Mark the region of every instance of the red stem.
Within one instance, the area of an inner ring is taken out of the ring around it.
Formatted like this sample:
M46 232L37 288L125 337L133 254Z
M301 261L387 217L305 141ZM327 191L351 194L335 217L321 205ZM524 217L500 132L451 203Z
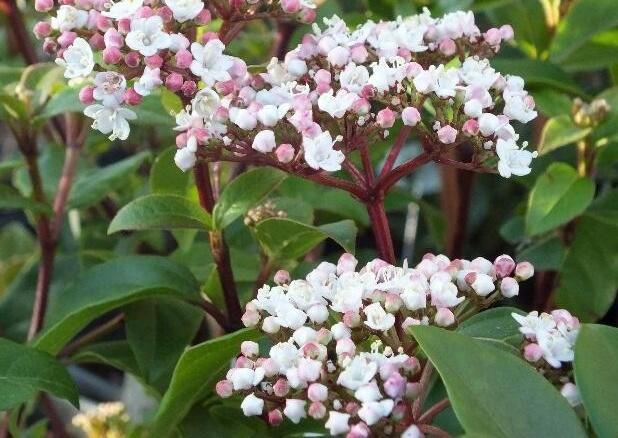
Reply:
M21 54L27 64L34 64L38 62L38 57L31 39L30 32L26 29L23 17L17 5L15 0L1 0L0 5L7 16L7 22L15 38L15 42L18 46Z
M365 204L368 212L372 228L378 249L379 257L391 264L395 264L396 260L390 229L384 206L383 197L381 197Z
M418 168L432 160L432 156L428 153L425 152L410 160L396 167L389 172L380 176L375 189L384 192L388 192L391 187L397 182Z
M397 138L386 159L380 175L381 177L387 174L392 170L397 159L400 153L402 148L405 143L411 132L412 128L408 126L401 127L401 129Z
M436 416L450 405L450 401L448 398L444 398L439 401L432 406L426 411L422 414L418 420L418 423L425 423L429 424Z

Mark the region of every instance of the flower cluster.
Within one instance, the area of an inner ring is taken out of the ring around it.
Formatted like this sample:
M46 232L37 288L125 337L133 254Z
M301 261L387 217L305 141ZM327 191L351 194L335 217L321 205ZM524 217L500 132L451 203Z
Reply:
M499 50L501 41L511 39L514 33L509 25L483 33L475 26L473 13L455 12L436 19L425 13L390 22L367 22L352 32L338 16L326 20L324 30L315 25L313 33L305 35L300 45L280 60L273 58L262 73L215 83L214 88L204 88L177 118L179 135L176 162L181 169L189 169L199 155L214 159L240 160L248 156L253 162L266 163L296 171L338 171L349 152L385 138L398 119L406 126L417 128L425 148L435 153L467 142L473 145L477 163L493 165L498 157L498 170L502 176L527 174L534 154L517 146L518 136L511 122L527 123L536 117L533 98L524 90L523 80L516 76L503 76L491 67L486 57Z
M513 318L521 325L519 330L525 337L525 343L523 347L523 355L526 360L532 363L552 381L561 387L561 392L573 407L579 405L581 401L576 386L570 382L566 372L560 370L565 364L570 365L574 358L574 347L580 326L579 319L563 308L548 313L544 312L540 314L536 311L531 312L527 315L512 313Z
M247 327L259 327L275 341L265 357L259 357L260 345L251 341L242 342L240 355L224 379L215 386L222 398L237 393L244 395L241 407L246 416L265 415L271 425L281 424L284 416L296 423L307 416L326 420L325 425L332 435L346 434L350 437L367 437L372 429L413 436L418 429L403 420L419 390L420 361L410 354L414 349L414 339L405 332L410 326L433 324L444 327L455 327L467 309L484 307L503 297L518 295L519 282L533 275L533 267L527 262L516 264L511 257L504 255L491 262L483 258L471 260L449 260L446 256L427 254L415 268L393 266L377 258L356 272L357 260L350 254L343 254L337 264L322 262L302 280L291 280L288 272L280 271L275 274L276 286L263 286L247 307L242 319Z
M59 0L57 6L53 0L35 0L36 11L55 13L49 20L38 22L34 28L35 35L43 40L44 51L57 57L56 62L65 68L65 77L74 81L93 83L86 86L80 91L80 100L88 106L84 114L94 119L93 127L113 139L127 139L130 129L128 121L136 118L135 112L128 108L139 104L158 87L164 86L188 99L196 94L199 80L208 86L246 74L246 65L241 61L222 54L224 47L217 34L205 31L199 41L194 39L200 27L209 23L212 18L210 6L218 14L226 17L230 22L243 21L265 14L277 18L294 15L310 23L315 17L313 0L285 0L277 1L249 0L231 1L225 6L200 0Z
M130 420L128 415L125 410L125 406L120 402L113 402L109 403L102 403L85 413L80 413L73 417L72 424L83 431L88 438L121 438L127 436L130 428Z

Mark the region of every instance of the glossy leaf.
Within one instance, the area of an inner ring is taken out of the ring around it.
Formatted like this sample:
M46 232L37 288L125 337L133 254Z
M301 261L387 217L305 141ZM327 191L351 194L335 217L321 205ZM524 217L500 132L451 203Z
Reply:
M587 178L579 176L575 169L564 163L554 163L538 179L530 194L526 219L526 231L528 235L535 235L548 231L568 222L582 213L592 201L594 194L594 183Z
M70 401L73 405L78 406L79 402L77 389L66 369L53 357L46 353L0 337L0 384L2 388L0 392L0 411L9 409L29 400L37 395L41 391L47 392L53 395Z
M171 147L166 149L157 156L152 166L149 177L150 188L154 193L161 194L167 194L186 195L188 184L192 174L188 172L183 172L175 165L174 158L177 147Z
M591 324L584 324L579 332L575 347L574 371L576 383L579 391L588 417L592 426L598 437L608 437L615 436L618 431L618 417L615 409L618 404L618 387L616 383L618 379L618 328Z
M498 307L483 311L464 321L458 328L459 332L477 339L502 342L514 345L518 345L522 339L522 335L519 330L519 325L510 314L514 313L523 314L521 310L511 307Z
M108 234L125 230L142 230L155 229L160 230L183 229L199 229L203 230L211 228L211 217L197 204L183 197L175 195L164 195L154 194L138 198L123 207L112 220L108 230Z
M592 130L591 128L581 128L577 126L569 115L565 114L560 116L551 118L545 125L542 132L540 144L538 147L539 154L542 155L564 146L574 143L586 137Z
M526 436L531 438L553 436L558 429L561 437L586 437L585 431L575 413L558 391L540 374L520 358L462 334L435 327L418 326L411 329L412 333L439 373L446 388L455 413L468 434L481 436L506 437Z

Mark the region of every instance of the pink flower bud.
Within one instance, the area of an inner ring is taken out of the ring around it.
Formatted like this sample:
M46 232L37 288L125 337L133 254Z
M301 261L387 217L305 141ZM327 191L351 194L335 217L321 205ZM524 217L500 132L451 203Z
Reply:
M441 308L437 310L434 320L436 324L442 327L449 327L455 323L455 317L453 313L450 309L446 308Z
M240 356L236 358L235 365L236 368L250 368L250 369L254 368L254 362L246 357L244 356Z
M506 25L501 26L499 30L500 30L501 38L508 41L513 39L514 37L514 33L513 29L511 25L506 24Z
M143 97L134 90L134 88L131 88L127 89L124 95L124 102L129 105L134 106L138 105L142 102L143 98Z
M258 356L259 352L259 346L256 342L252 341L243 341L241 344L241 353L245 356L249 358L255 357Z
M449 125L445 125L444 127L440 128L437 132L438 138L441 143L446 144L451 144L455 142L457 135L457 130Z
M281 7L284 12L289 14L298 12L301 8L301 5L300 0L281 0Z
M187 143L187 133L181 133L176 136L175 141L176 147L180 149L181 148L185 147Z
M534 343L530 343L524 347L523 355L526 360L533 363L539 361L543 356L543 352L541 348L538 344Z
M292 145L286 143L278 146L275 153L279 162L286 164L291 162L294 159L295 151Z
M326 414L326 408L323 403L319 402L312 402L309 407L308 411L308 415L315 419L323 419Z
M331 82L331 73L327 70L323 69L319 69L315 74L314 78L315 82L319 84L321 83L330 84Z
M130 30L131 24L131 20L127 18L123 18L123 19L118 20L117 25L118 31L122 33L123 34L127 34Z
M102 51L105 47L104 38L102 34L96 32L91 35L91 36L88 40L89 45L91 46L93 50L97 50Z
M62 32L62 33L57 39L58 44L63 48L66 48L73 44L74 40L77 38L77 34L74 32L65 31L67 32Z
M534 268L532 264L528 262L521 262L516 265L515 270L515 274L516 278L520 281L524 281L530 278L534 275Z
M273 151L276 147L276 141L274 132L271 130L263 130L258 132L254 138L252 145L252 148L262 153L269 153Z
M385 298L384 305L385 310L390 313L397 313L403 304L403 302L401 298L398 294L394 293L387 293Z
M219 35L215 32L214 32L210 31L212 32L207 32L203 34L202 39L202 43L205 44L210 41L212 40L219 39Z
M515 263L511 257L507 255L501 255L495 259L494 264L494 269L497 277L501 278L509 276L515 268Z
M326 345L332 341L333 337L332 332L326 328L324 327L323 327L318 330L316 337L316 341L322 345Z
M94 87L92 86L85 86L80 90L79 95L79 99L81 103L88 105L92 104L94 101L93 95Z
M133 68L139 66L141 59L141 55L137 52L130 52L125 55L124 61L127 66Z
M286 379L282 378L280 378L274 383L273 388L274 394L278 397L284 397L288 394L289 390L289 385Z
M184 81L183 76L178 73L173 72L168 75L165 81L165 86L171 91L176 92L180 90Z
M153 9L147 6L142 6L144 7L139 8L135 14L136 19L137 18L149 18L155 15L155 13Z
M114 47L109 47L105 49L104 49L102 54L103 56L103 62L107 64L111 64L113 65L117 64L121 61L122 57L122 54L118 48Z
M54 1L52 0L35 0L35 10L38 12L47 12L54 8Z
M408 62L411 60L411 54L410 50L403 48L399 48L397 52L397 55L404 59L407 63Z
M109 18L99 14L97 17L96 22L96 28L102 32L105 32L112 28L112 20Z
M362 320L360 315L359 312L355 311L348 311L344 313L343 318L343 322L347 327L352 328L358 327L361 324Z
M420 362L417 357L411 356L413 357L408 357L402 364L402 368L406 371L412 375L413 375L420 371L421 365L420 367Z
M557 325L562 324L566 325L570 329L575 329L579 328L580 324L578 318L573 316L570 312L565 309L557 309L550 312L555 321Z
M236 87L235 83L232 79L227 81L221 81L216 83L215 86L215 90L222 96L226 96L234 92Z
M409 126L415 126L421 121L421 116L418 110L414 107L407 107L403 109L401 114L404 125Z
M357 414L360 407L359 403L351 401L347 402L344 408L346 413L350 414L351 415L355 415Z
M350 51L348 48L341 46L337 46L328 52L327 59L330 64L336 67L343 67L348 63L350 55Z
M193 60L193 56L192 56L191 52L185 49L181 49L176 53L175 58L175 62L177 67L183 69L189 68Z
M104 39L106 47L112 47L121 48L124 44L124 39L123 35L114 28L111 28L106 31L104 35Z
M271 377L275 376L278 372L279 368L277 364L273 359L269 358L262 361L260 366L264 369L265 375L267 377Z
M386 129L391 128L394 124L396 118L395 114L391 109L387 107L379 111L376 118L377 123L381 128Z
M215 388L216 392L219 397L226 398L230 397L233 393L233 385L231 381L227 380L222 380L217 383Z
M33 32L38 39L42 39L50 35L52 29L50 23L43 21L41 21L36 23L33 29Z
M299 19L302 23L309 24L314 22L316 18L317 14L315 10L310 8L305 8L300 11L299 15Z
M376 89L373 85L367 84L362 87L360 95L362 97L369 99L373 98L376 94Z
M351 426L350 430L346 436L346 438L368 438L371 432L368 426L364 422L360 422Z
M359 44L352 47L350 55L352 61L358 64L362 64L365 63L368 57L368 52L364 44Z
M163 64L163 59L161 56L157 55L153 55L145 58L145 64L152 69L161 68Z
M328 397L328 389L325 385L318 383L312 383L307 390L307 395L310 401L317 402L321 402L325 401Z
M269 425L275 427L279 425L283 422L283 416L280 410L278 409L273 409L275 410L271 410L268 414L268 421Z
M401 376L398 372L393 372L390 376L384 383L384 390L388 396L394 399L398 398L403 396L406 390L406 379Z
M340 275L346 272L354 272L355 269L358 263L358 261L352 254L348 253L343 253L340 257L337 264L337 275Z
M456 53L457 48L455 43L452 39L448 38L444 39L440 42L439 47L440 52L446 56L451 56Z
M470 136L477 135L479 131L479 124L477 120L475 119L469 119L463 124L462 129L462 130L465 134Z
M500 285L500 289L501 293L504 297L509 298L516 296L519 292L519 284L514 278L510 277L506 277L501 280Z
M289 272L285 270L279 270L275 273L274 278L274 282L279 285L287 284L290 282L291 278Z
M365 98L359 98L353 103L352 107L352 111L359 115L366 115L370 112L371 108L371 105L369 101Z
M500 30L497 28L491 28L487 30L487 31L484 35L485 41L491 46L496 46L500 45L500 44L502 37Z
M243 315L241 319L245 327L255 327L259 322L261 317L258 311L247 310Z
M356 350L356 346L354 342L351 338L344 338L337 341L336 346L336 352L338 356L346 355L350 356L354 356Z
M198 15L194 20L198 25L205 25L211 22L212 20L212 16L210 11L206 8L204 8Z
M195 82L191 80L189 80L184 82L181 88L182 93L186 96L189 97L193 96L196 92L197 90L197 86Z
M392 412L391 413L391 419L397 422L404 420L405 417L407 412L408 408L405 403L399 403L394 407ZM404 386L404 392L405 390L405 384ZM408 437L404 435L405 438L407 438Z

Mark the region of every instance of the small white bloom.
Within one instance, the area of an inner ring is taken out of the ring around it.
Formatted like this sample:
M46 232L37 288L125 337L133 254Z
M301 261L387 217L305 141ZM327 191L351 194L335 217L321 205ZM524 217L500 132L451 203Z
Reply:
M84 114L94 120L91 128L99 130L103 134L110 134L109 139L113 141L114 139L127 140L130 131L130 127L127 120L134 120L138 116L130 109L118 107L114 108L108 107L99 104L95 104L85 107Z
M332 89L327 92L322 94L318 99L318 106L320 110L326 112L334 118L340 118L344 116L346 112L350 109L356 100L358 100L358 94L347 92L341 88L335 95Z
M191 72L197 76L200 76L203 81L206 85L211 86L216 82L229 80L231 77L228 71L233 65L233 61L231 57L223 54L225 46L219 39L214 39L209 41L204 45L195 42L191 45L191 49L194 59L190 66Z
M232 383L235 391L251 389L253 387L257 385L263 380L265 373L263 368L259 367L254 370L250 368L235 368L230 371L227 376Z
M241 404L241 408L245 416L257 416L261 415L263 410L264 404L264 400L257 397L253 392L244 398Z
M376 423L381 419L389 415L394 407L394 401L390 399L384 399L386 400L364 403L363 403L361 408L358 412L358 416L369 426L370 426Z
M252 144L252 148L262 153L269 153L277 147L274 132L271 130L263 130L256 134Z
M118 20L125 18L131 18L143 5L143 0L122 0L114 2L109 2L111 5L108 11L103 11L102 14L103 16Z
M164 32L162 17L156 15L146 18L133 19L131 23L131 30L126 36L125 41L128 47L139 52L144 56L153 56L160 50L167 49L171 42L170 35Z
M286 399L286 405L283 412L294 424L298 424L302 418L306 418L305 404L306 406L306 400L292 399Z
M527 315L520 315L516 313L511 313L512 316L520 325L519 331L531 340L537 340L539 336L542 336L548 333L557 326L553 318L549 314L545 313L540 314L536 311L532 311Z
M124 76L118 73L111 71L97 73L95 77L93 95L94 99L101 101L102 105L109 107L116 107L122 103L124 99L124 94L126 90L126 80Z
M276 305L276 312L277 322L280 326L288 328L295 330L302 326L305 322L308 316L302 311L296 308L295 306L288 302L281 302Z
M354 391L371 381L377 372L377 366L376 362L368 361L366 357L356 356L346 367L340 374L337 381L337 384Z
M270 349L269 354L270 358L275 362L279 370L279 372L284 373L289 369L297 366L299 359L299 349L290 342L283 342L275 345Z
M239 127L244 130L250 130L254 129L257 125L257 119L253 113L246 109L233 107L229 111L229 118L231 122L235 124Z
M351 336L351 332L349 328L342 322L338 322L331 327L331 331L333 336L335 340L339 340L341 339L348 338Z
M187 147L185 147L177 150L174 157L174 160L177 167L184 172L188 171L194 167L196 162L196 152Z
M257 118L264 126L271 127L275 126L286 114L290 108L290 104L283 104L278 106L276 105L265 105L259 110L257 114Z
M310 167L317 170L322 169L331 172L341 170L341 164L345 158L344 154L338 150L334 150L333 146L336 141L332 139L330 132L326 131L313 138L304 137L303 142L304 156L305 160Z
M561 393L572 407L575 407L581 404L582 400L578 389L576 385L570 382L566 382L563 386L560 391Z
M353 93L360 93L363 87L368 84L370 75L368 69L362 65L356 65L350 62L340 74L340 79L341 87Z
M325 424L325 426L329 431L331 435L336 435L343 434L349 431L350 427L348 423L351 414L347 414L335 411L330 411L328 420Z
M466 298L462 297L457 297L458 290L455 284L449 281L435 281L430 284L431 301L433 305L437 307L453 307L462 302Z
M78 37L74 41L72 45L65 50L61 58L56 59L56 63L64 67L65 68L64 77L70 79L88 76L92 71L95 64L92 50L88 42L82 38Z
M204 2L201 0L165 0L165 4L169 7L172 12L173 16L175 20L181 23L193 19L198 16L204 7Z
M354 396L356 399L364 403L369 402L381 400L383 397L375 380L372 380L371 382L360 387L355 391Z
M69 5L61 5L58 9L56 17L52 17L51 22L52 28L62 32L70 31L74 29L78 29L86 26L89 16L88 12Z
M514 140L508 140L498 139L496 146L496 152L499 159L498 166L498 170L501 176L508 178L512 175L521 176L525 176L531 172L530 166L532 159L538 157L537 151L531 152L517 146Z
M401 438L424 438L424 435L419 428L415 425L412 425L409 427L402 433Z
M477 295L484 297L488 295L495 290L495 286L492 278L488 275L481 273L476 273L476 277L474 281L471 285L472 289L474 290Z
M391 313L387 313L382 307L380 303L374 303L362 309L366 316L365 324L372 329L380 331L385 331L391 328L394 324L395 320L395 316Z
M561 368L561 362L571 362L574 358L574 352L571 343L557 331L555 332L551 332L539 333L537 336L537 342L543 353L543 357L553 368Z
M213 89L209 88L204 88L198 92L195 96L192 101L192 108L194 112L203 118L207 119L211 118L216 110L220 105L220 98L218 94Z
M162 84L162 81L160 77L160 68L151 68L146 66L142 75L139 80L135 83L134 88L136 92L142 96L146 96L150 95L152 90Z

